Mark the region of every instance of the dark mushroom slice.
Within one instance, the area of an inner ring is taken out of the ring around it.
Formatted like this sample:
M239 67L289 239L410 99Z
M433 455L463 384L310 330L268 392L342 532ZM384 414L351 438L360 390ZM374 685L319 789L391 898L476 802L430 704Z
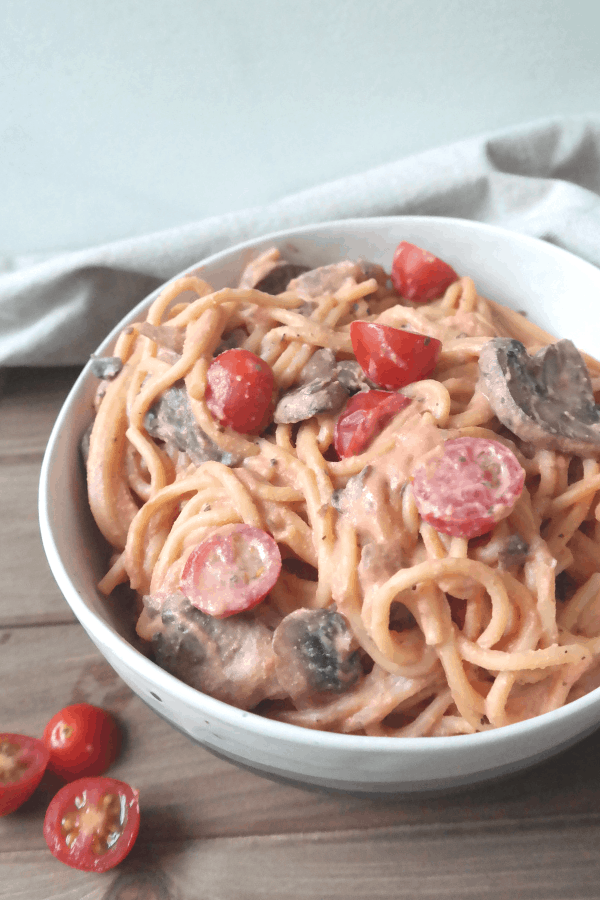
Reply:
M274 265L272 269L254 285L255 289L271 295L277 295L287 290L290 282L295 278L308 270L306 266L287 262L283 260Z
M156 663L185 683L215 698L242 709L252 709L265 699L282 699L283 693L275 673L277 660L272 647L273 632L252 617L242 614L223 619L216 619L195 608L181 592L170 594L144 597L144 607L153 632L152 651Z
M193 464L198 466L207 461L215 460L229 466L239 464L240 460L235 459L232 454L222 452L209 436L204 433L197 423L191 408L187 391L182 381L167 389L164 393L145 415L144 426L149 435L182 452L186 452Z
M302 384L307 384L316 379L320 378L332 380L336 378L338 366L335 355L331 349L327 348L321 348L313 353L312 357L308 361L303 367L299 374L299 382Z
M561 340L544 348L533 356L529 355L523 344L516 340L496 337L485 344L479 358L480 386L498 419L517 436L534 446L582 456L600 456L600 411L595 403L589 374L582 356L570 340Z
M321 348L315 352L299 373L300 386L291 389L282 395L277 405L274 415L274 421L278 424L291 424L306 420L317 414L339 411L347 400L349 393L338 379L338 365L334 353L328 348Z
M349 514L353 508L360 501L365 490L365 480L373 472L373 466L370 463L361 469L359 473L350 477L344 488L339 488L333 491L331 498L331 505L341 514Z
M375 389L379 387L367 377L359 363L354 360L341 360L337 366L337 378L346 389L350 395L366 390Z
M348 397L348 393L340 382L326 378L317 378L302 386L286 393L282 396L277 405L273 417L276 424L294 424L308 419L319 414L340 411Z
M325 609L299 609L286 616L275 630L273 637L273 647L276 657L276 673L282 688L295 702L319 702L334 694L340 694L352 688L363 674L358 644L345 619L334 607Z
M240 278L239 287L243 289L255 289L272 295L276 295L285 291L290 281L308 270L307 266L291 263L281 258L277 248L270 248L246 266Z
M215 357L228 350L241 347L248 336L247 331L243 328L239 327L234 329L225 336L222 339L216 348L214 354Z
M388 283L389 277L384 268L378 264L360 258L357 263L363 276L360 280L365 280L373 278L377 281L379 286L386 287Z
M94 408L97 411L105 395L110 382L120 373L123 367L123 363L120 357L115 356L103 357L97 357L93 355L90 357L92 374L100 380L94 399ZM80 447L83 457L87 464L87 459L89 451L89 438L84 435L82 439Z
M91 370L93 375L98 378L104 380L111 380L115 378L122 369L123 365L121 358L116 356L102 357L91 356Z
M513 566L521 566L530 558L530 545L518 534L514 534L507 538L501 547L498 556L500 565L504 568L509 568Z

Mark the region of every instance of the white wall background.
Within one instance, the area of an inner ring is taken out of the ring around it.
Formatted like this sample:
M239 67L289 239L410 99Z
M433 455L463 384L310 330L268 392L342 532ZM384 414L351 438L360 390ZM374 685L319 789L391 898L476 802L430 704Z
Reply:
M6 260L23 255L72 249L155 230L273 200L296 190L478 133L552 115L600 112L600 2L596 0L171 0L0 0L0 257Z

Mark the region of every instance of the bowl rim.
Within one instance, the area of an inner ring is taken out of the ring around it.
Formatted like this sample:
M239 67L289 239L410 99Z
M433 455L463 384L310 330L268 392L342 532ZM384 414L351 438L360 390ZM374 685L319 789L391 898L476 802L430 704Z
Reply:
M273 719L232 706L186 684L146 657L89 607L74 586L55 544L50 507L49 476L56 462L57 444L64 424L71 414L71 407L90 376L91 359L84 366L61 407L47 443L39 478L38 509L41 538L51 571L64 597L91 639L93 634L130 668L137 671L149 685L175 695L179 694L187 705L203 711L229 726L252 730L253 734L308 746L317 746L343 751L365 750L376 753L458 750L497 744L546 727L551 721L557 725L589 707L600 704L600 687L566 705L523 721L471 734L431 737L405 737L357 735L318 730ZM204 268L237 256L244 251L272 242L281 242L297 236L347 230L355 232L362 227L440 225L451 226L465 233L486 233L505 241L521 244L535 253L554 257L597 278L600 290L600 270L591 263L557 245L526 234L488 223L453 217L417 215L357 217L315 223L270 232L227 247L187 267L164 282L127 313L103 340L95 352L109 346L124 326L135 319L166 286L187 273L201 274Z

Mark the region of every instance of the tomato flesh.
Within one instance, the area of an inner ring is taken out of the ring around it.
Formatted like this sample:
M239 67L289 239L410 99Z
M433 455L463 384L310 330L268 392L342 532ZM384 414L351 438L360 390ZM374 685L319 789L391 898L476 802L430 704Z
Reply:
M334 432L334 447L339 457L344 458L360 454L397 414L412 402L406 397L398 393L374 390L359 392L349 399L336 424Z
M138 797L140 793L124 782L104 777L79 779L64 786L53 798L46 813L44 824L44 837L53 855L62 862L76 869L93 872L103 872L112 868L124 859L131 849L138 835L140 818Z
M48 764L49 754L43 742L31 737L12 733L0 733L0 817L16 810L31 796L38 785Z
M271 421L274 407L274 397L275 383L273 373L270 366L256 354L242 348L227 350L214 359L208 370L205 398L209 410L220 423L242 434L260 434Z
M458 280L458 275L449 265L425 250L407 242L401 242L396 249L393 259L391 273L392 284L400 296L414 302L425 302L440 297L452 283Z
M428 377L435 368L442 346L438 339L384 325L359 321L354 321L350 327L351 341L356 358L368 378L379 386L391 390L400 388L408 384Z
M111 715L102 709L86 703L81 703L65 707L48 722L44 731L43 740L50 754L50 769L67 781L86 776L95 776L103 774L115 760L120 749L121 739L120 729Z
M460 537L473 538L491 531L493 527L510 513L523 490L525 473L513 452L501 442L480 438L465 437L447 441L424 461L414 473L412 487L417 507L422 518L441 532Z
M259 603L277 582L281 568L281 556L277 544L271 535L254 526L238 524L222 527L192 550L184 566L180 586L182 591L193 605L207 614L217 618L224 618L251 608Z

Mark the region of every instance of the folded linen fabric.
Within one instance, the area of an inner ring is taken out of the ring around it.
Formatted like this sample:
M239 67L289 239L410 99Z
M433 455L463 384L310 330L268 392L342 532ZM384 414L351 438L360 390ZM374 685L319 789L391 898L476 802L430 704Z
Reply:
M40 263L17 268L0 276L0 366L84 364L88 356L123 315L162 282L213 253L253 237L301 225L346 218L389 215L432 215L465 218L494 224L550 241L600 266L600 115L546 120L487 134L415 155L288 196L272 204L204 220L165 231L60 255Z

